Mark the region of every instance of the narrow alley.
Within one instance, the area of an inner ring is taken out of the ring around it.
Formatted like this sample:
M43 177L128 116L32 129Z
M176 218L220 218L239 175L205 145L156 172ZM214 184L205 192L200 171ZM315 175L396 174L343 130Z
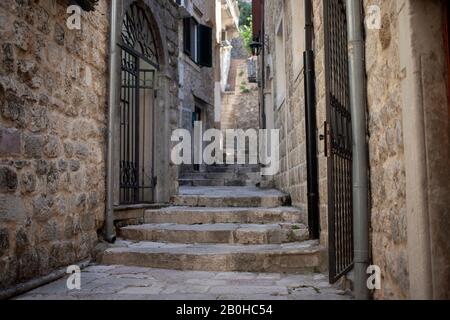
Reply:
M289 301L296 311L301 300L450 300L450 71L449 5L447 0L0 0L0 300L220 300Z

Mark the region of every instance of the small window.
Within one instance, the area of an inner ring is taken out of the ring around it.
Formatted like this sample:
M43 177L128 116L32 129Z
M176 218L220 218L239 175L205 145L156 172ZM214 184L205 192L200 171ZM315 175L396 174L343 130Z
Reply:
M185 18L184 20L183 41L184 53L192 59L196 64L207 67L212 67L212 28L198 23L194 18Z
M223 30L221 34L221 41L224 42L228 40L227 37L227 31Z

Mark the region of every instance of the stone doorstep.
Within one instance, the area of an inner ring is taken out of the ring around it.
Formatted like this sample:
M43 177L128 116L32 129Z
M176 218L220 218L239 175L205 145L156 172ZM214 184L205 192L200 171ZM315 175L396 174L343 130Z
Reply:
M196 224L230 223L251 224L269 224L281 222L286 223L294 223L307 224L307 214L302 210L291 207L263 208L222 208L218 207L212 208L204 207L200 208L192 207L170 207L158 210L146 210L144 218L146 224L161 224L165 223Z
M231 271L246 272L302 273L319 271L322 267L322 249L315 240L306 242L284 244L278 245L234 245L212 244L203 245L199 244L190 245L182 244L177 245L147 242L142 242L135 244L128 242L122 242L123 247L117 247L106 250L102 258L102 263L108 265L121 265L164 269L206 271L231 272Z
M172 196L171 203L176 206L208 207L256 207L273 208L285 205L289 203L289 196L285 195L275 195L253 196L240 195L238 194L232 196L196 195L181 195Z
M303 225L286 223L274 224L218 224L189 225L177 224L150 224L120 228L120 237L133 241L152 241L176 243L212 243L247 244L279 244L283 243L304 241L309 238L309 230Z
M225 180L221 179L206 179L182 178L178 180L180 186L192 186L194 187L199 186L203 187L214 186L225 186Z
M238 187L247 186L251 187L252 186L256 186L260 181L252 180L229 179L206 179L186 178L182 178L178 180L180 186L204 187L213 186L233 186Z
M248 166L242 165L243 166L233 165L217 165L213 166L210 166L206 167L206 171L203 173L257 173L261 171L261 169L259 165L252 166Z
M239 170L236 171L238 172L194 172L184 173L180 175L181 179L213 179L213 180L217 179L234 180L240 177L243 177L248 179L248 177L258 178L262 177L260 172L255 172L251 171L247 172L243 172Z

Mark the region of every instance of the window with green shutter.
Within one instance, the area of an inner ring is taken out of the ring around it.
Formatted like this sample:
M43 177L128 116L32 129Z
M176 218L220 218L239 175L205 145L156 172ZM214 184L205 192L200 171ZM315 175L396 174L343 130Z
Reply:
M188 56L197 64L204 67L212 67L212 32L212 28L204 25L199 24L193 17L183 19L183 45L184 53Z
M198 44L197 63L202 66L207 67L212 67L212 28L204 25L198 25Z

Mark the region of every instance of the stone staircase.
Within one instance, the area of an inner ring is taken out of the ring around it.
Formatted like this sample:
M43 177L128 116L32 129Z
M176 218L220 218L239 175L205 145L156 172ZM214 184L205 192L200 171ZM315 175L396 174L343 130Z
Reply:
M191 171L187 172L182 172L180 176L179 183L180 186L257 186L261 181L260 165L228 165L224 164L222 165L217 165L207 166L204 172Z
M146 210L143 219L144 224L122 227L119 231L120 239L115 246L106 250L102 256L102 264L123 265L166 269L229 272L235 271L246 272L272 272L295 273L321 271L323 263L321 248L316 241L308 241L307 217L303 211L289 206L290 198L277 190L262 190L255 187L181 187L179 195L172 197L172 207L155 210Z

